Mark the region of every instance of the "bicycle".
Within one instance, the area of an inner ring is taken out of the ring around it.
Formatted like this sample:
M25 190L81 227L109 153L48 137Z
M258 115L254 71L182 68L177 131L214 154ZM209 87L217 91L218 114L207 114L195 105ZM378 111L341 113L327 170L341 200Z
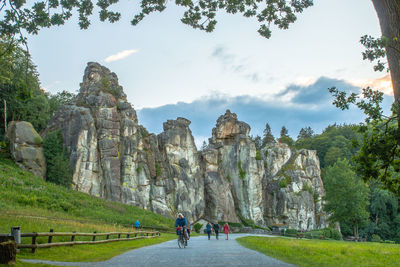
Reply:
M181 248L185 248L187 246L187 242L186 229L181 227L178 227L177 229L178 237L178 241L177 239L178 245L178 247Z

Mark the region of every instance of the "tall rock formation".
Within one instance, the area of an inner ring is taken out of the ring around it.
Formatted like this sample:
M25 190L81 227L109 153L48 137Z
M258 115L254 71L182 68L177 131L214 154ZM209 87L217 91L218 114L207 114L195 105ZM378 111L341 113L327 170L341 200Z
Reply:
M201 175L199 158L189 126L190 121L179 117L176 121L169 121L164 124L164 132L157 136L148 133L144 127L139 125L135 111L128 102L116 75L106 68L97 63L90 62L86 68L80 90L74 105L63 105L51 120L44 134L57 129L62 129L64 142L70 155L70 162L73 169L73 186L77 190L114 201L119 201L153 210L158 213L168 216L175 216L177 211L186 210L186 216L192 221L199 219L204 213L204 184Z
M258 152L254 143L249 136L250 126L238 120L236 114L228 111L218 119L207 149L198 153L189 125L190 121L184 118L179 118L165 122L163 132L158 135L148 133L144 127L138 124L136 112L128 102L116 75L97 63L88 63L75 104L62 106L58 112L51 120L44 134L52 130L62 129L64 143L70 155L70 163L73 168L73 185L76 190L114 201L118 201L142 207L163 215L174 217L177 212L183 212L191 223L203 217L216 221L239 222L244 219L251 220L260 225L283 224L290 228L309 229L323 227L325 223L320 200L324 193L322 182L320 178L319 163L315 151L302 150L297 152L281 144L274 144Z
M256 160L257 151L254 142L249 138L250 127L248 124L238 121L236 115L227 110L226 113L218 118L216 127L212 131L212 138L209 139L210 147L205 153L206 162L217 162L217 173L210 172L210 164L206 164L206 184L214 184L217 186L211 186L210 192L215 192L212 194L207 194L211 204L210 209L214 208L222 211L214 218L218 220L223 220L225 216L234 221L238 220L237 216L252 220L261 225L264 225L262 199L262 182L264 171L261 162ZM230 193L226 193L226 189L230 189Z
M321 177L319 160L315 151L307 150L303 149L298 151L293 150L285 144L278 143L267 146L262 150L262 154L266 169L264 184L265 188L264 202L265 210L265 219L269 225L285 225L292 229L311 230L326 225L326 215L322 209L322 198L325 194Z

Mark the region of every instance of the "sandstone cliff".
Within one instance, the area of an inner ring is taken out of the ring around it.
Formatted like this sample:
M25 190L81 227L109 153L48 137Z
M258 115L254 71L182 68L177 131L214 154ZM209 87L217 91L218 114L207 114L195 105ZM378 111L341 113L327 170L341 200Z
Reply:
M139 125L135 110L128 102L116 75L97 63L88 63L75 105L64 105L52 119L44 133L62 128L63 139L70 155L70 162L73 169L73 181L75 189L93 195L142 207L167 216L175 216L178 211L184 212L189 221L193 222L203 217L213 220L220 220L238 222L242 219L249 219L261 225L284 224L290 228L309 229L318 228L325 225L324 216L321 207L321 197L325 194L320 176L319 163L315 151L294 151L282 144L272 144L261 151L257 151L255 145L249 137L250 125L237 120L237 115L228 111L218 118L216 126L212 131L208 149L198 152L189 126L191 121L181 118L166 121L163 126L164 131L158 135L150 134L143 126Z

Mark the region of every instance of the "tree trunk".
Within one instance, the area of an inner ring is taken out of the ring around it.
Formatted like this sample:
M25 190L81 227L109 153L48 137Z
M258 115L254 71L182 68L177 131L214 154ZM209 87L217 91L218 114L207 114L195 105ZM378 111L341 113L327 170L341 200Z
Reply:
M388 64L390 71L392 82L394 94L394 98L397 103L400 98L400 0L372 0L375 9L377 13L380 24L382 35L389 39L389 44L393 44L393 46L386 49L387 55ZM399 39L396 41L392 41L396 37Z
M357 238L358 234L357 230L357 226L355 224L353 227L353 233L355 238Z

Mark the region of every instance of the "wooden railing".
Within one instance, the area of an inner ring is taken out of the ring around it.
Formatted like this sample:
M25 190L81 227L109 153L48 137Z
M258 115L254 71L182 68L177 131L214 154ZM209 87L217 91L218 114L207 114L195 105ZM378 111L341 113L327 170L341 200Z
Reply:
M21 238L28 237L32 238L31 244L18 244L17 247L20 248L25 248L32 249L33 254L37 248L45 248L59 246L66 246L86 244L96 244L112 242L119 241L127 241L131 240L147 238L151 238L160 236L160 232L156 231L149 231L127 232L122 232L92 233L60 232L53 232L51 228L50 232L44 233L21 233ZM69 236L71 237L70 241L64 242L53 242L53 236ZM76 241L74 237L80 237L78 236L92 237L91 241ZM37 238L39 237L48 237L47 243L43 243L37 244ZM105 240L97 240L95 239L100 236L106 236Z

